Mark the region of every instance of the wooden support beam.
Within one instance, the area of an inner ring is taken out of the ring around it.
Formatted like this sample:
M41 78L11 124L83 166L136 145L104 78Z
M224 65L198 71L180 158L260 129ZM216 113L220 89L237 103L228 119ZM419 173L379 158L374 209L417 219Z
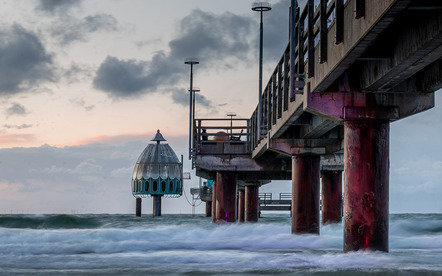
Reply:
M281 118L283 109L282 107L283 97L283 81L282 77L283 63L279 63L281 64L278 64L277 81L277 92L278 90L277 97L277 107L278 105L277 112L277 119ZM275 122L276 124L276 119Z
M308 0L308 12L307 16L308 20L308 73L308 78L310 78L314 77L314 66L315 62L314 57L315 39L314 34L314 0Z
M339 44L343 42L344 32L344 7L343 0L335 0L336 17L335 19L336 23L335 30L336 30L335 37L335 44Z
M320 63L323 63L327 61L327 28L328 30L327 23L327 18L328 20L327 13L327 0L321 0L320 3Z

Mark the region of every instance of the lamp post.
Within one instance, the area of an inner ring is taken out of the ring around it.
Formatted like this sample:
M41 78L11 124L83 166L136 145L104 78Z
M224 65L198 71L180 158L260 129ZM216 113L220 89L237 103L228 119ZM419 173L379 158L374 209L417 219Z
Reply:
M259 63L259 91L258 112L258 119L257 123L258 129L258 139L261 139L261 135L262 107L262 74L263 52L263 12L268 11L272 9L269 3L265 2L255 2L252 6L252 10L255 11L259 11L260 13L260 42Z
M192 156L192 140L193 134L192 136L193 130L193 117L194 113L193 104L194 103L193 96L193 65L199 64L199 60L196 58L187 58L184 63L186 64L190 64L191 68L190 75L190 90L189 88L190 93L189 120L189 160L191 160Z

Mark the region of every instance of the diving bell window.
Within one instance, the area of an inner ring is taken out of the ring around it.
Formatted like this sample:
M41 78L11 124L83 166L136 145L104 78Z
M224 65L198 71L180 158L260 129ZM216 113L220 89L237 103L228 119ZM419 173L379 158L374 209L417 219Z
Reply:
M161 192L165 192L166 188L166 182L164 179L161 183Z

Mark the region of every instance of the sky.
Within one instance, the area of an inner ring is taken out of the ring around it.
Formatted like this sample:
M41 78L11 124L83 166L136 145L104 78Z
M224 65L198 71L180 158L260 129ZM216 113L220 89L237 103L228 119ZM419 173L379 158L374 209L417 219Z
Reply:
M249 118L257 103L259 18L258 13L251 11L252 0L167 0L1 0L0 5L0 184L0 213L134 213L135 201L130 190L131 174L137 158L159 129L178 156L187 154L189 66L184 64L185 58L196 57L201 61L194 69L194 85L202 90L197 95L196 118L226 117L227 112L235 112L239 118ZM442 212L442 147L437 143L442 136L442 102L438 101L439 91L436 95L436 108L391 124L390 152L390 212ZM264 80L268 79L288 42L288 0L270 1L273 9L264 15ZM178 199L163 199L163 213L190 213L192 209L184 196ZM276 181L261 187L260 192L290 192L290 181ZM184 182L188 197L190 188L198 186L199 179L194 176ZM152 212L151 199L144 199L143 213ZM185 157L184 170L191 171L189 163ZM203 212L204 203L196 208L197 212Z

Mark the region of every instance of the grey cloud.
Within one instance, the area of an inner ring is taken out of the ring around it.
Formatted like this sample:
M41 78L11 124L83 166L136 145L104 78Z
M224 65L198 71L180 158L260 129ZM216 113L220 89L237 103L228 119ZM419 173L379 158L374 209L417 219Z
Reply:
M217 15L199 10L193 10L190 14L181 20L179 32L179 37L169 42L170 54L181 59L188 57L201 57L209 64L216 62L222 63L222 58L234 58L246 60L249 54L252 28L254 22L251 18L237 15L228 12L220 15Z
M94 109L96 107L93 105L87 105L84 99L80 98L75 98L77 99L71 99L70 102L82 108L86 111L90 111Z
M26 108L22 105L18 103L13 103L6 111L6 112L9 116L16 115L26 115L27 113Z
M120 60L117 58L108 56L104 62L100 66L97 71L96 76L93 81L94 87L101 90L106 91L111 98L127 98L136 97L143 93L141 91L152 86L156 86L155 82L153 83L149 83L149 78L145 71L147 66L146 62L134 60Z
M57 39L62 45L66 45L71 43L75 41L86 41L91 33L102 31L116 31L118 23L117 19L111 15L105 14L97 14L92 16L88 16L80 20L69 18L61 24L57 24L52 28L51 35Z
M181 105L185 106L189 106L190 96L188 90L182 89L175 89L171 91L171 95L174 102ZM214 106L213 105L211 101L209 100L203 95L199 93L195 93L196 97L195 99L196 105L201 106L206 108L210 108Z
M109 97L114 99L135 98L148 93L153 93L163 87L170 87L183 80L188 74L188 68L183 63L186 57L199 57L201 63L198 68L210 68L215 65L224 66L233 60L247 62L250 49L251 33L251 25L254 21L249 17L243 17L229 13L218 15L197 10L193 10L190 15L181 20L178 37L169 42L170 53L157 52L150 61L130 60L122 60L115 57L107 57L97 70L93 83L94 87L107 93ZM179 103L185 102L180 95L173 92L171 97ZM197 99L203 103L208 103L207 99L198 97Z
M0 96L8 96L31 89L34 85L46 81L53 80L54 76L54 69L52 65L52 57L46 51L39 38L34 34L28 31L16 24L9 28L0 30L0 41L3 41L0 45Z
M24 124L20 125L3 125L3 127L9 129L13 128L18 129L24 129L33 127L33 125L31 124Z
M73 7L74 7L79 5L81 1L79 0L39 0L36 9L49 14L61 13L65 13L66 12Z

